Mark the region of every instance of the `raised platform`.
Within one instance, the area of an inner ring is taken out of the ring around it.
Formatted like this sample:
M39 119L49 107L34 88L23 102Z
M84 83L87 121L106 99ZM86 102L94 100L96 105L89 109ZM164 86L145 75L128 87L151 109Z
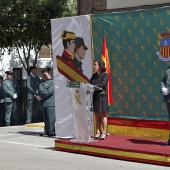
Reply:
M67 140L62 139L55 140L55 149L59 151L63 151L76 153L90 155L108 158L120 159L125 160L140 162L154 164L162 165L166 166L170 166L170 146L166 145L166 140L150 138L137 137L118 135L110 135L112 136L107 136L105 140L95 142L85 143L79 143L71 142L67 138Z

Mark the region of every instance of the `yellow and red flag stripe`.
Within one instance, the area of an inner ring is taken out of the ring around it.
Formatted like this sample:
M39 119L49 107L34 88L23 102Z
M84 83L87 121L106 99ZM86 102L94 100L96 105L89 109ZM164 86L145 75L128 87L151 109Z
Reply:
M170 55L170 46L161 46L160 49L161 47L161 52L163 57L168 58Z
M102 52L102 56L101 58L104 62L105 63L106 71L108 75L108 103L110 106L113 102L112 87L111 73L110 70L110 64L109 60L107 47L106 42L106 38L104 35L103 40Z

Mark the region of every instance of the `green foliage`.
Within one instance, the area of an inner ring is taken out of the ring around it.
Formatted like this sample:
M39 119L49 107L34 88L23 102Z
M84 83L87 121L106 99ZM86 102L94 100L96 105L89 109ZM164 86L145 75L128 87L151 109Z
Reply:
M35 55L35 59L32 65L36 65L38 53L43 45L48 46L51 42L51 26L50 19L63 17L70 16L75 14L75 8L74 8L76 1L74 0L70 3L71 0L0 0L0 46L2 49L7 47L9 51L14 49L13 48L17 49L19 55L25 69L27 70L29 66L30 55L30 51L34 49ZM19 49L23 49L24 56L25 62L21 57L19 53Z
M66 13L66 15L74 16L77 15L77 0L68 0L68 3L69 13Z

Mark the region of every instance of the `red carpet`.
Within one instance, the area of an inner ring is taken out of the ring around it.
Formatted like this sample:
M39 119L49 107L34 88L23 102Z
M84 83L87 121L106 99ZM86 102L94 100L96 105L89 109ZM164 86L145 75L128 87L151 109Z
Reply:
M170 166L170 146L165 145L166 141L164 140L152 138L146 138L118 135L110 135L112 136L107 136L105 140L95 142L85 143L80 143L70 142L70 140L55 140L55 149L59 151L62 151L78 153L82 154L98 156L102 157L119 159L147 163L169 166Z

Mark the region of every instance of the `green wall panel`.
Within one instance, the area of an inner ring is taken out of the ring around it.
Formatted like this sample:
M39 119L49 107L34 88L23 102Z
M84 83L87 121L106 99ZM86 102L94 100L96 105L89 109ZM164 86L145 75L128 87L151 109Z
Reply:
M160 51L158 36L159 33L170 31L170 7L165 8L159 8L147 10L142 10L126 12L104 14L92 15L90 16L91 20L93 41L93 51L94 59L100 59L102 51L102 40L103 36L106 36L109 57L112 76L114 103L110 107L109 117L113 117L138 119L155 120L167 120L168 118L165 102L163 104L163 98L160 89L160 83L163 78L166 69L170 63L160 60L155 52Z

